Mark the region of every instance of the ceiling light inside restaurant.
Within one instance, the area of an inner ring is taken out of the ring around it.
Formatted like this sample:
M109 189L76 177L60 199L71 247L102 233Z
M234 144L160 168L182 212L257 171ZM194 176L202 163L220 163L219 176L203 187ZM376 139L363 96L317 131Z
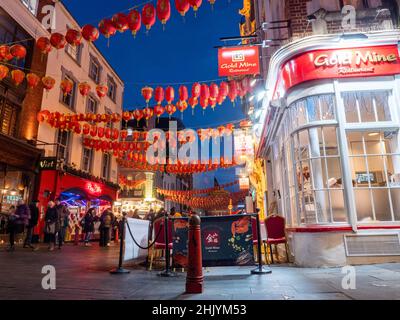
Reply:
M371 132L373 133L368 133L368 136L372 137L380 135L379 134L379 132Z
M254 87L257 81L257 79L255 78L251 80L250 85L252 87Z

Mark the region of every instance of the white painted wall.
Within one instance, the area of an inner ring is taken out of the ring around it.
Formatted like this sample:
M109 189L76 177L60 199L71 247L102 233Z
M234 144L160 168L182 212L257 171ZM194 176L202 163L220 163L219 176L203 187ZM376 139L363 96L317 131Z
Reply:
M48 61L47 74L56 79L56 87L48 93L44 93L42 104L42 110L46 109L52 112L57 111L63 113L86 113L86 100L77 92L75 110L70 109L60 102L60 90L59 86L62 79L62 68L64 68L69 72L80 82L88 81L91 84L93 94L95 94L96 83L89 78L90 54L98 59L102 67L101 78L100 83L107 83L107 75L111 76L115 81L117 85L117 91L116 102L114 102L107 96L100 100L98 108L98 113L105 113L105 107L112 112L122 113L122 108L124 85L122 81L108 63L97 48L92 44L84 40L83 43L80 65L63 50L54 50L49 54ZM75 29L80 29L79 25L67 11L59 1L56 5L56 30L53 31L65 34L67 25ZM81 135L72 134L69 163L74 163L80 169L82 161L82 152L83 148ZM41 124L39 127L38 139L47 143L55 143L57 138L56 130L45 124ZM101 176L102 156L102 152L95 152L92 171L92 175ZM117 182L117 164L115 158L112 157L110 176L110 181ZM55 154L53 145L46 148L46 155L50 156Z

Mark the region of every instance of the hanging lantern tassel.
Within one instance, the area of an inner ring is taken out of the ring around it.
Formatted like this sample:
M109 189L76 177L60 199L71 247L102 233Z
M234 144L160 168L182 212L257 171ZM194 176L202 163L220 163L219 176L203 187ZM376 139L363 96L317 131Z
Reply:
M216 0L208 0L211 6L211 10L213 13L214 9L214 5Z

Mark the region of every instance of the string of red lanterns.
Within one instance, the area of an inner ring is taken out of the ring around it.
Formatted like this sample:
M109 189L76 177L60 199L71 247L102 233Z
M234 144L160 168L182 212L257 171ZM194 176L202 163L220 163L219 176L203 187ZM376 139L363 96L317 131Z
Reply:
M192 195L203 194L207 194L214 191L219 190L237 185L240 181L235 181L233 182L227 183L216 187L203 189L196 189L184 191L182 190L176 190L162 189L158 188L156 192L160 194L161 195L172 197L176 197L178 196L185 197L192 197Z

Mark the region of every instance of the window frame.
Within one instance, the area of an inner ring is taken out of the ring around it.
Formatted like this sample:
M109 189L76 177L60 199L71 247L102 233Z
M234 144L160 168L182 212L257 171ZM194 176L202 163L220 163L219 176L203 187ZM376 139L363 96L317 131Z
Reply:
M99 84L101 79L102 67L99 60L95 57L92 55L90 55L89 68L88 75L91 80L92 80L97 84ZM98 69L97 68L97 73L96 77L93 77L92 74L92 66L95 65L96 65Z
M74 76L69 72L68 72L63 69L62 74L62 78L63 80L67 79L72 81L74 85L71 94L66 95L71 97L70 98L70 104L66 103L65 99L65 97L60 87L60 95L59 102L63 104L64 106L73 111L77 110L76 109L77 92L78 82Z
M21 0L21 2L28 10L32 15L37 16L38 12L39 2L39 0ZM30 4L34 1L35 1L35 8L32 8L34 7Z
M91 173L93 169L94 152L93 149L85 147L83 147L82 150L82 156L81 169L86 172ZM89 168L86 168L84 167L85 163L85 151L88 150L90 154L89 155L88 164Z
M114 102L116 102L116 100L118 89L117 85L114 79L110 76L108 76L107 79L107 83L108 89L107 96ZM115 89L111 90L112 86Z
M102 156L101 176L104 179L108 180L110 179L111 167L111 161L112 161L111 157L109 153L103 153ZM107 159L107 162L106 175L104 175L105 163L105 159Z
M58 159L64 159L64 163L67 164L70 162L71 152L71 132L64 130L60 130L60 129L56 131L56 136L55 155L56 153ZM66 134L66 139L67 141L65 145L61 144L60 141L60 135L62 134ZM64 154L60 155L60 147L64 147Z

